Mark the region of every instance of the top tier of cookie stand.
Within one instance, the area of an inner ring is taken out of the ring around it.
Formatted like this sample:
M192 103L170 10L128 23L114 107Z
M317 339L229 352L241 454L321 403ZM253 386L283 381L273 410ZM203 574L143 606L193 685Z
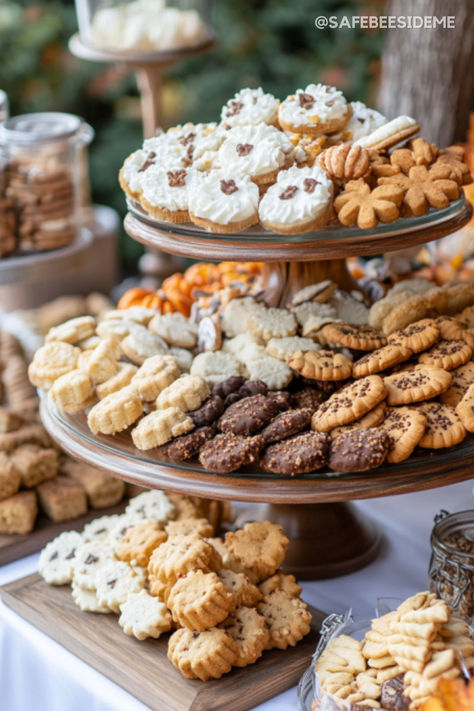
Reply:
M173 254L191 258L213 260L281 262L337 260L348 257L368 256L420 245L443 237L463 227L471 218L472 206L463 196L444 210L432 210L425 216L401 219L389 224L379 224L374 230L362 230L357 227L332 226L313 232L303 234L285 235L268 231L259 226L234 234L219 234L205 231L191 223L177 224L160 221L150 216L135 201L127 200L129 210L124 223L125 229L129 236L144 244Z

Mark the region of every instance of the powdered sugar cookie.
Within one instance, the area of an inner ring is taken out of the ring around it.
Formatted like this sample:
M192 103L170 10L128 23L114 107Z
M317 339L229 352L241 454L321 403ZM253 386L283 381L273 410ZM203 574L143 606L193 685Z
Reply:
M135 330L140 331L140 324L133 320L125 318L113 319L109 320L107 319L100 322L97 327L97 335L103 338L111 336L121 341L127 336ZM124 310L124 314L126 314L127 310Z
M252 314L265 309L265 304L256 301L251 297L238 298L233 299L225 306L221 312L221 327L227 337L232 338L240 334L244 334L248 332L247 325L247 320Z
M182 374L183 373L188 373L191 367L193 360L193 353L186 349L174 346L170 346L170 353L175 359Z
M287 170L280 171L276 183L270 187L261 200L259 207L259 215L261 223L268 229L285 234L298 234L322 227L326 224L329 219L333 193L333 183L319 166L314 165L310 168L302 168L292 167Z
M168 353L168 348L166 342L161 338L150 331L146 328L137 325L123 340L121 344L122 349L126 356L134 363L141 366L147 358L160 354L164 355Z
M297 330L297 322L295 316L290 312L285 309L271 308L267 308L251 314L247 320L247 327L255 337L259 338L266 342L273 338L280 338L294 336Z
M366 148L379 150L388 148L415 134L421 129L413 118L404 115L396 118L378 127L371 133L355 141L356 144Z
M66 531L58 536L45 546L41 552L39 560L39 573L48 584L55 585L63 585L71 582L73 576L75 556L77 548L82 544L82 538L81 534L75 531Z
M259 191L257 185L247 176L238 176L222 171L213 171L193 181L189 191L189 211L192 222L210 231L224 233L244 230L258 222L258 211Z
M132 440L135 446L141 450L148 450L160 446L164 444L174 437L184 434L194 428L194 423L183 411L177 407L168 407L151 412L142 418L138 424L131 432Z
M299 133L305 133L316 136L336 132L342 130L350 117L352 110L341 92L334 87L321 84L310 84L303 90L299 90L294 94L287 97L280 105L278 115L280 124L284 130Z
M135 322L140 325L147 325L156 314L156 310L140 306L132 306L125 309L114 309L104 312L101 317L102 321L106 321L129 320Z
M278 121L278 111L279 101L271 94L265 93L261 87L254 89L246 88L235 94L234 98L228 101L223 107L221 113L221 121L225 127L242 126L251 124L256 125L263 123L270 125L275 125Z
M137 593L144 588L145 582L145 571L138 566L134 567L125 562L119 561L113 561L108 563L97 571L95 578L97 597L99 604L105 605L115 612L120 612L120 605L126 602L129 595L133 593Z
M291 381L293 377L293 372L286 363L279 359L267 354L264 349L259 347L259 351L246 357L244 363L250 379L253 381L257 380L263 382L269 390L279 390L287 386Z
M96 591L80 587L73 579L71 587L72 598L79 609L83 612L87 612L107 614L111 612L111 609L105 604L99 602Z
M140 196L140 202L147 212L158 219L178 223L189 222L188 202L189 188L195 171L191 168L168 169L162 166L153 166L146 173L142 181L142 192Z
M148 327L152 332L166 341L170 345L192 350L197 344L198 332L197 326L189 319L182 314L177 312L168 314L156 314L150 322Z
M194 358L190 371L191 375L198 375L203 378L212 385L223 381L232 376L241 375L243 370L242 366L236 358L229 353L221 351L201 353Z
M144 402L153 402L163 390L180 377L180 370L174 357L170 355L157 355L146 359L143 364L133 376L131 383Z
M266 350L268 354L283 361L287 361L289 356L298 351L311 351L318 350L322 347L309 338L304 338L297 336L288 336L290 337L272 338L266 343Z
M293 152L293 146L286 134L272 126L261 124L241 126L230 129L226 134L225 139L219 150L217 159L220 166L230 174L244 175L248 176L257 184L273 183L279 170L289 168L294 161Z
M171 629L171 617L166 605L155 597L148 594L147 590L140 590L139 592L129 594L126 601L120 605L120 616L118 621L123 630L127 635L136 637L137 639L142 640L151 637L155 639L159 638L161 634Z

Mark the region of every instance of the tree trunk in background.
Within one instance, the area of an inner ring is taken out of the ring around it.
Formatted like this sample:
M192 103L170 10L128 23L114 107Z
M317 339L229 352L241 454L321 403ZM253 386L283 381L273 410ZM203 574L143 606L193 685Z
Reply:
M474 0L388 0L386 15L411 16L456 16L454 29L388 29L382 60L381 84L379 92L378 109L391 118L404 113L415 117L421 126L423 136L443 147L455 141L464 141L468 130L469 112L474 110Z

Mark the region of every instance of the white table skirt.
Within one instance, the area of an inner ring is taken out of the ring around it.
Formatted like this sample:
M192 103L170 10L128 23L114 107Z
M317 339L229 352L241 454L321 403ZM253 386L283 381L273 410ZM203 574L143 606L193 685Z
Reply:
M383 550L376 561L359 572L332 580L304 583L304 598L313 605L328 612L341 612L352 606L355 617L363 620L372 616L376 597L404 597L426 588L430 546L429 538L434 516L443 508L451 512L474 508L472 482L465 482L452 486L414 494L369 500L358 504L364 512L378 522L386 535ZM146 711L147 707L32 626L0 602L0 711ZM34 555L0 568L0 585L36 571L38 555ZM297 708L296 687L257 707L258 711L287 711Z

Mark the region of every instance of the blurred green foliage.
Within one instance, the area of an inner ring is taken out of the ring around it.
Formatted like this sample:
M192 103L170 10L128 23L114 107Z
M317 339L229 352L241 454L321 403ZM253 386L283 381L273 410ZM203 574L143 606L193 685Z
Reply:
M368 13L383 4L383 0L362 2L355 0L214 0L212 20L221 43L216 51L180 64L169 71L163 89L164 123L168 125L188 120L197 121L216 120L223 103L243 86L259 86L281 97L315 80L337 85L349 99L371 100L381 47L381 34L360 30L316 30L313 22L317 15L344 15ZM9 95L12 115L33 111L56 110L82 115L95 128L96 136L90 150L90 170L94 202L110 205L124 215L125 203L117 181L118 172L124 158L142 142L139 100L134 77L122 68L83 61L72 56L67 49L68 38L77 30L74 4L71 0L0 0L0 86ZM131 268L141 250L132 240L122 235L121 247L125 267Z

